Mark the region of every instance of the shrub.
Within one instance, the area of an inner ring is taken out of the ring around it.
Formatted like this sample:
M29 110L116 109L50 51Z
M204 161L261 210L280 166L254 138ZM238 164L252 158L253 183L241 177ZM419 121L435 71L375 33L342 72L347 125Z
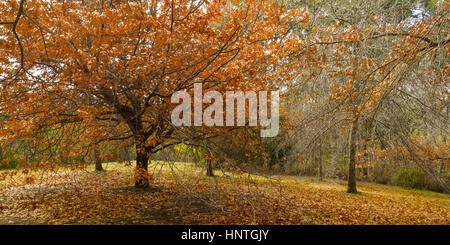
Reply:
M301 166L300 168L301 163L297 162L291 162L284 165L284 167L285 173L289 175L299 175L301 172Z
M335 175L338 179L347 180L348 178L348 163L344 157L338 159L338 164Z
M407 188L411 188L418 189L424 188L425 184L425 175L423 172L416 168L408 168L400 171L394 180L394 184Z
M18 160L15 157L15 152L14 152L10 150L9 151L5 151L1 157L0 155L0 169L12 169L17 168L17 167L19 164Z
M272 171L274 171L276 173L280 173L281 169L281 168L280 164L276 163L277 164L272 165Z
M375 165L372 169L371 167L370 178L375 182L381 184L388 184L392 182L392 171L389 171L385 164L375 164Z

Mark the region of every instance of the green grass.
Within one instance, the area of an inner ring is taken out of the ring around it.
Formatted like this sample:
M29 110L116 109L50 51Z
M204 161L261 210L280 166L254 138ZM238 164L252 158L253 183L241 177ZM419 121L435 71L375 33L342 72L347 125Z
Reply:
M450 198L450 194L442 193L429 190L415 189L411 188L407 188L399 186L382 185L378 184L376 184L385 188L388 188L396 190L400 190L409 192L413 192L423 194L431 195L435 195L443 197Z

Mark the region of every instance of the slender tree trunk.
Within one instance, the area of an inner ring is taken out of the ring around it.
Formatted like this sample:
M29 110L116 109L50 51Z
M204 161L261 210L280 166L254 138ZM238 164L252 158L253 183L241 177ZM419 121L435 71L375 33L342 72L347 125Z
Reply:
M446 169L446 167L444 163L444 160L440 160L442 161L440 167L439 171L440 175L444 174L444 173ZM448 136L446 132L444 134L444 130L442 133L443 141L444 145L447 141L447 136ZM449 107L447 102L446 110L447 118L449 118Z
M373 127L372 119L367 119L365 122L364 143L363 147L364 155L364 166L362 166L362 170L363 176L365 180L368 180L369 176L369 166L366 164L368 163L370 159L369 160L368 148L368 144L372 141Z
M367 145L366 145L368 141L364 142L363 148L364 154L364 164L367 164L369 160L368 157L367 149ZM362 165L362 169L363 177L366 181L368 178L368 167L364 165L363 167Z
M441 162L439 170L439 174L442 175L445 171L445 167L444 160L441 160ZM443 143L445 144L447 140L447 134L442 134L443 136Z
M445 171L444 172L445 167L444 162L441 162L439 170L439 174L442 175Z
M102 166L102 160L100 154L98 150L96 150L94 151L95 159L95 170L98 171L102 171L104 170Z
M322 160L322 147L321 143L318 143L316 146L315 152L316 158L316 162L318 165L318 176L320 181L323 181L323 177Z
M130 152L128 148L129 147L125 147L124 149L126 160L128 165L131 166L132 164L132 157Z
M212 177L214 176L212 161L213 161L211 153L209 150L207 150L205 151L206 167L206 175Z
M358 128L358 118L355 118L353 122L352 121L352 125L349 138L349 162L348 183L348 187L347 192L350 193L357 193L355 171L356 159L355 154L356 156L356 135Z
M207 160L206 171L206 175L212 177L214 177L214 174L212 164L212 160L210 159Z
M149 153L145 151L145 147L142 147L142 144L137 144L136 147L136 159L135 180L135 187L138 188L145 188L149 187L148 170Z
M335 178L338 167L338 138L337 134L335 130L333 130L332 133L332 143L331 141L332 155L331 161L332 169L332 176Z

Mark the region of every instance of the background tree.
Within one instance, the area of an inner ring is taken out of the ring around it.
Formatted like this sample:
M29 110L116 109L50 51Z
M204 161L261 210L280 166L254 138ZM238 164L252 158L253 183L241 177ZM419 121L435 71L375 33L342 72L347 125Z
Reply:
M381 141L374 139L375 131L384 130L383 136L391 139L383 139L384 143L391 141L397 150L411 147L417 139L412 139L412 131L401 130L403 126L412 123L411 118L399 122L394 115L395 108L415 114L420 110L422 115L432 116L436 120L433 126L438 128L447 127L449 118L443 114L447 98L445 94L447 90L443 82L448 74L448 49L449 35L445 21L448 17L448 4L443 1L434 2L422 1L329 1L295 1L292 5L308 5L312 18L309 27L300 31L304 45L291 55L291 59L297 61L289 64L291 70L297 71L297 78L290 81L292 102L290 109L299 113L291 113L299 143L293 152L291 159L299 155L311 155L314 142L334 134L338 131L347 132L348 141L340 144L347 147L347 156L345 161L348 165L348 192L356 193L356 172L353 168L364 169L373 165L372 159ZM427 104L417 105L419 99L424 93L423 87L427 79L414 76L423 72L441 74L431 79L437 96L425 96L427 101L434 100L433 104L439 108L435 110ZM418 156L412 157L418 151L410 149L403 159L421 165L426 162L428 167L419 167L432 175L445 189L449 185L427 168L437 165L430 162L423 149ZM412 91L419 89L415 96L404 97ZM426 64L432 60L437 64L432 68ZM408 110L412 104L417 108L412 111ZM334 164L338 155L334 151ZM436 158L447 158L444 154Z

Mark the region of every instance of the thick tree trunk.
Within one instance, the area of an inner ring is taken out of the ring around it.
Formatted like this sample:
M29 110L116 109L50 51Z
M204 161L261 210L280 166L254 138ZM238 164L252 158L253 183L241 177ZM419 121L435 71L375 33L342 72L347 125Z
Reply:
M145 151L144 147L139 146L138 144L136 147L136 159L135 180L135 187L138 188L145 188L149 187L148 171L148 167L149 153Z
M96 158L95 163L95 170L98 171L104 171L103 166L102 168L102 163L101 158Z
M104 170L102 166L102 160L100 156L100 154L98 150L96 150L94 151L95 159L95 170L98 171L102 171Z
M349 138L349 162L348 183L348 187L347 192L350 193L357 193L355 171L356 159L355 154L356 156L356 135L358 128L358 118L355 118L353 122L352 121L352 125Z

